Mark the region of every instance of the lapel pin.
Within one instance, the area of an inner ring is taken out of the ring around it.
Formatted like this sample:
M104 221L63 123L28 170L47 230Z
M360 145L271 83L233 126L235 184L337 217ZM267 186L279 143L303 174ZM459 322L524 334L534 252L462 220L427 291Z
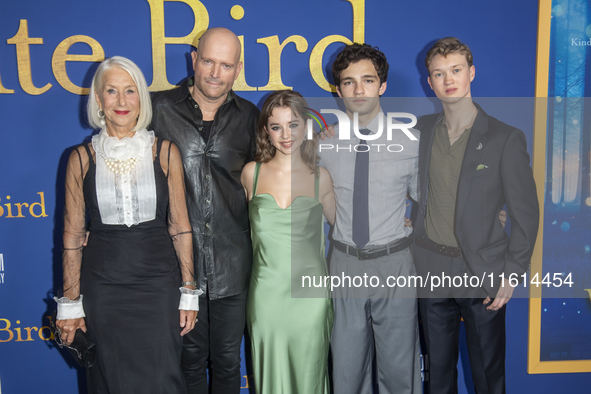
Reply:
M476 150L481 150L483 146L482 143L479 143L477 147L476 146Z

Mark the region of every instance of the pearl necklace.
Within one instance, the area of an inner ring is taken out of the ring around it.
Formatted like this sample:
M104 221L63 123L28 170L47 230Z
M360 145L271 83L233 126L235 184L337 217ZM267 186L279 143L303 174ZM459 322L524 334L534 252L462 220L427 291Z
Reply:
M125 174L130 172L136 167L138 160L137 158L131 158L124 160L108 159L104 157L107 166L109 170L117 175Z

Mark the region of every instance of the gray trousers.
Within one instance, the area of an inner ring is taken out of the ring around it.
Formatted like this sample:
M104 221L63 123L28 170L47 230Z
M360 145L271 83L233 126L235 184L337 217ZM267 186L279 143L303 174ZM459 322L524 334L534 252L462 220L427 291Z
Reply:
M375 352L377 363L377 376L380 394L422 394L416 291L414 287L389 287L386 281L390 277L416 275L411 252L408 248L394 254L376 259L363 261L334 249L330 261L330 276L337 276L345 281L344 286L333 288L333 298L335 314L331 343L333 362L334 394L372 394L372 362ZM348 276L352 280L349 286Z

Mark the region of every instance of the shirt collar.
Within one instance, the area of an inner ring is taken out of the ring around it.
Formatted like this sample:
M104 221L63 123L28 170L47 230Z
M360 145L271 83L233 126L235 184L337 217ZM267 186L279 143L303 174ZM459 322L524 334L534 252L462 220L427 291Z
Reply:
M440 119L440 121L436 123L436 130L441 130L446 132L448 131L447 126L445 122L445 115L443 115ZM472 126L465 129L463 133L468 132L469 134L472 130L476 122L474 122Z
M473 101L474 106L478 109L478 113L474 122L471 129L476 131L481 134L483 134L488 131L488 115L482 108L479 104ZM442 110L439 114L437 118L435 123L435 127L437 127L439 123L443 120L444 116L444 111Z
M377 132L379 128L380 117L382 117L382 124L384 128L385 126L386 119L384 119L384 115L383 111L380 106L380 109L377 115L364 127L362 128L368 129L370 130L372 135L377 133Z

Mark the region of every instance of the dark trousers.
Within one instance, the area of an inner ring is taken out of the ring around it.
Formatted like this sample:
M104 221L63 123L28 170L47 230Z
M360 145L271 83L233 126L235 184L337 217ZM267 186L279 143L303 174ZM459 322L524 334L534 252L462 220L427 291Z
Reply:
M208 390L206 369L210 367L212 380L212 394L239 394L241 385L240 366L240 348L245 326L245 306L247 293L246 291L237 295L211 301L205 294L200 297L198 319L194 329L184 337L181 364L187 388L188 394L208 394Z
M465 297L475 293L475 289L440 288L433 294L420 294L419 307L428 358L429 380L428 385L430 394L450 394L458 392L457 381L457 365L459 354L459 344L460 322L463 317L466 333L467 345L475 390L477 394L505 394L505 306L497 311L488 311L483 303L485 295L483 289L477 289L476 292L482 292L482 297ZM431 275L460 275L468 271L463 259L447 257L419 247L415 247L415 262L422 260L420 272L424 274L428 269Z

